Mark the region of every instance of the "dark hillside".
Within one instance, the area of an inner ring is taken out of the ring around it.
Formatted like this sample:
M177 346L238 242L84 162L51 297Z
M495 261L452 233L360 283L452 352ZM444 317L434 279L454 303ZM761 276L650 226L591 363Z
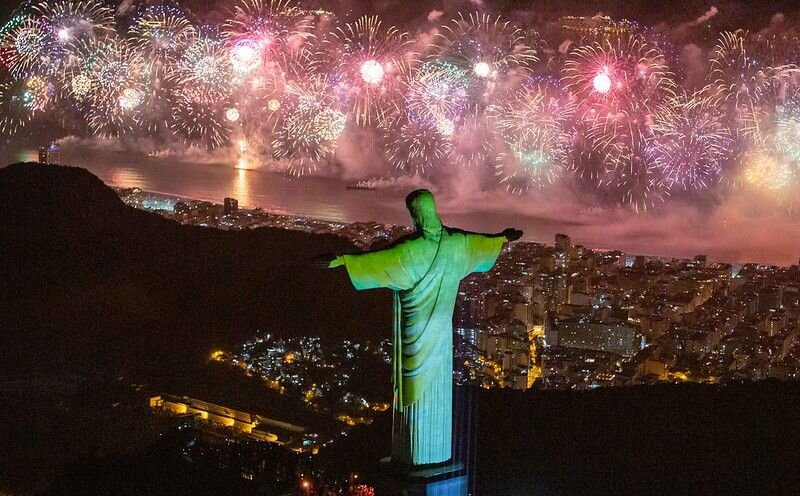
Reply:
M390 295L379 292L356 294L343 272L316 269L310 262L318 253L353 250L349 242L337 237L269 229L229 232L182 225L124 205L113 191L84 169L36 164L15 164L0 170L0 353L7 371L20 367L38 367L44 359L50 367L99 367L105 359L107 365L125 372L176 365L190 357L205 356L213 347L229 345L251 335L257 329L283 335L319 335L329 339L389 337Z

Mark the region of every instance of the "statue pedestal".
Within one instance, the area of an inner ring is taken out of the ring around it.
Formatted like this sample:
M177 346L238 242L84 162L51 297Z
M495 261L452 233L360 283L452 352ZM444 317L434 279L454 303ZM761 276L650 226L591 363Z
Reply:
M391 465L388 458L381 461L381 472L376 479L376 496L467 496L468 484L468 476L462 463L450 463L428 467L416 467L401 468Z

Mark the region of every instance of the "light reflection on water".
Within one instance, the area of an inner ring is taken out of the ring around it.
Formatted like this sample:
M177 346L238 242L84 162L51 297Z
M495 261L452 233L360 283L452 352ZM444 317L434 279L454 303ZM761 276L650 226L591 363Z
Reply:
M397 223L407 223L407 217L400 193L389 194L385 192L352 190L346 189L347 183L335 178L319 177L294 178L264 170L237 167L222 163L187 163L168 157L135 156L128 153L106 150L73 149L62 147L61 157L64 164L83 166L111 186L138 187L147 190L220 203L228 196L236 198L241 206L252 208L259 206L268 210L346 222L370 220Z
M139 169L126 167L124 168L116 168L111 171L112 179L110 183L116 186L137 187L146 190L150 190L151 186L146 176L143 175Z
M253 201L249 185L248 176L248 170L241 168L237 169L236 179L233 190L233 197L237 198L240 205L245 206L253 206Z

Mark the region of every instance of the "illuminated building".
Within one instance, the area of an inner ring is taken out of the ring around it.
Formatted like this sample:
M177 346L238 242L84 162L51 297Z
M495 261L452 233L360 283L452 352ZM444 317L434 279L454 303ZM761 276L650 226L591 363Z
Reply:
M238 200L235 198L226 197L224 200L224 204L223 209L224 215L234 215L238 213Z
M298 452L316 452L317 447L307 442L307 428L272 419L259 415L240 411L189 397L162 394L149 398L149 405L152 410L169 416L191 416L199 421L199 425L214 428L228 428L236 434L262 441L282 445Z
M186 222L191 221L195 223L203 222L207 224L214 224L218 218L223 212L223 207L218 204L202 201L179 201L174 204L173 212L176 220L180 222Z
M555 247L557 251L562 252L569 252L571 245L571 238L565 234L559 233L555 235Z
M564 347L579 348L618 353L630 357L641 349L641 341L635 329L627 324L602 322L591 322L585 316L580 318L558 321L558 332L557 343L548 342L548 346L556 345Z
M783 288L779 286L773 285L761 289L759 293L758 304L759 311L765 312L771 309L778 309L782 308L782 302Z
M766 335L772 337L778 335L787 326L787 317L785 311L777 309L770 309L767 315L766 322Z

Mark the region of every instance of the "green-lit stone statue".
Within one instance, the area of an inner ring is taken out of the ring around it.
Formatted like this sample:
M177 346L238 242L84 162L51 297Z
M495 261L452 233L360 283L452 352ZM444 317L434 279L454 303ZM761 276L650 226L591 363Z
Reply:
M352 255L337 256L328 264L331 268L344 266L356 290L387 288L394 290L393 436L391 459L393 464L415 466L442 463L451 460L452 428L452 398L453 342L452 317L460 281L472 272L485 272L492 268L505 241L520 239L521 231L509 229L495 235L471 233L443 226L436 210L433 196L428 190L416 190L405 199L416 229L414 233L399 240L389 248Z

